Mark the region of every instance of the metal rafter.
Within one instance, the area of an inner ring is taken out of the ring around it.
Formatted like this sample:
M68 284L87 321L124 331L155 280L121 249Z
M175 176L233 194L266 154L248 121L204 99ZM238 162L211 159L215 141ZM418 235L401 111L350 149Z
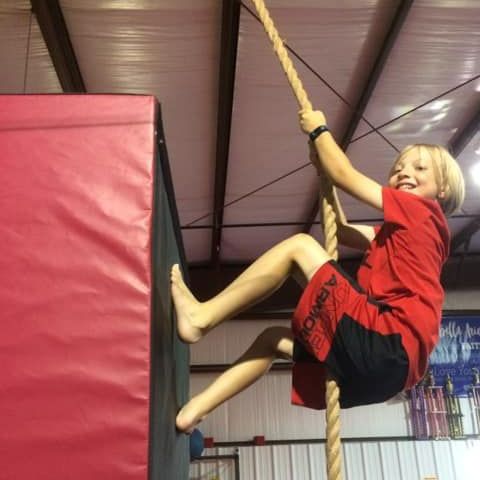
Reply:
M459 156L465 148L470 142L473 138L478 132L480 128L480 108L465 126L453 136L449 143L449 148L452 153L455 157Z
M451 243L451 254L462 245L463 245L470 241L471 237L480 229L480 215L475 219L473 220L464 227L452 238Z
M294 221L296 222L266 222L244 223L223 223L222 229L254 228L265 228L291 226L300 226L304 225L304 222ZM353 220L349 223L355 224L376 223L380 223L384 220L381 215L377 217L360 218ZM186 225L179 227L183 230L208 230L213 228L213 224L205 224L203 225ZM477 217L477 214L460 214L455 216L456 219L473 219ZM313 225L322 224L318 221L314 221Z
M191 364L190 367L190 373L194 374L197 373L222 373L232 366L229 364ZM268 372L277 371L291 371L293 364L290 362L274 362Z
M61 8L58 0L31 0L32 9L36 17L49 52L62 88L64 92L73 93L85 93L86 89L83 80L70 39Z
M233 102L235 75L237 45L239 30L240 6L239 2L235 0L225 0L223 3L220 62L219 71L219 90L217 120L217 133L215 178L213 216L213 227L211 241L211 263L213 267L218 267L220 256L223 216L223 208L225 201L229 149Z
M339 144L341 148L345 151L350 143L359 123L363 116L369 101L385 66L391 51L412 6L414 0L403 0L399 5L393 18L389 29L369 75L366 84L354 109L344 134ZM307 234L311 229L319 210L318 193L316 193L315 199L312 203L313 206L302 231Z

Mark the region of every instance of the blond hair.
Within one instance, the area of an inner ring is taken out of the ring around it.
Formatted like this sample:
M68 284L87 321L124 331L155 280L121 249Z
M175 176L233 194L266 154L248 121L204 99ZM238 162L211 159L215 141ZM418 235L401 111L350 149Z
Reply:
M406 147L401 151L395 163L403 156L413 149L417 149L421 158L431 157L433 163L436 182L439 190L444 192L443 197L439 197L438 201L445 215L449 216L459 209L460 209L463 203L465 195L465 184L462 172L457 162L444 146L439 145L429 144L414 144Z

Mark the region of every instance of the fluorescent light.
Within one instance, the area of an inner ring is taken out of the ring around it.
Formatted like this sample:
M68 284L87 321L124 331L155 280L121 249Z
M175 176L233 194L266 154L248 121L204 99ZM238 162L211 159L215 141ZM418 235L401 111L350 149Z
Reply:
M437 101L432 102L430 106L430 110L435 111L440 111L445 109L451 102L450 100L435 100Z
M480 162L477 162L471 169L471 171L470 171L473 177L474 182L479 186L480 186Z
M448 114L444 111L435 115L432 119L432 121L438 121L444 118Z

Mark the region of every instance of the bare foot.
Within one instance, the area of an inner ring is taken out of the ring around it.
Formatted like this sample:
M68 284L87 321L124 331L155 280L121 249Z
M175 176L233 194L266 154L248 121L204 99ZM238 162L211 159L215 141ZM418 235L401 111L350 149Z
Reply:
M180 270L178 264L172 266L171 275L171 291L176 313L177 323L177 329L179 337L186 343L196 343L203 335L202 329L199 321L200 311L200 304L193 295L185 284Z
M178 413L176 419L176 427L178 430L187 434L191 434L196 426L204 419L206 415L200 413L196 405L196 401L195 398L189 401Z

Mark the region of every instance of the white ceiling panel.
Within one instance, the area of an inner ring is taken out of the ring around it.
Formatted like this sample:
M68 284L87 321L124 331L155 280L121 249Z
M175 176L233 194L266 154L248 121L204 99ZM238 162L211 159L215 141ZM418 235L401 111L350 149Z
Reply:
M182 230L182 231L182 237L187 259L188 263L203 262L210 260L211 248L211 229L206 229Z
M260 255L280 241L289 237L298 232L298 228L287 226L279 227L259 227L237 228L227 228L222 231L222 242L221 257L222 261L231 262L242 262L246 260L258 258Z
M278 222L287 222L304 221L309 213L311 199L315 196L317 189L316 185L317 177L313 168L308 163L306 167L293 174L288 176L273 184L264 188L252 195L240 199L241 195L249 192L239 191L228 197L228 201L240 200L224 209L224 224L239 223ZM283 172L271 171L271 180L281 176ZM298 165L303 165L308 159L304 159Z
M392 51L366 111L365 115L374 125L378 125L422 103L430 98L471 78L480 72L480 37L478 33L478 11L472 8L479 3L474 0L461 2L424 1L419 0L414 3Z

